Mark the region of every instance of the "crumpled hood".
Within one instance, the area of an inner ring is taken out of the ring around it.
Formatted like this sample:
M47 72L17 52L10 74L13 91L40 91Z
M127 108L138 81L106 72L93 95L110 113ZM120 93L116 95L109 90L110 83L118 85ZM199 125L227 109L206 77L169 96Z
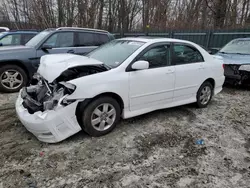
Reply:
M229 54L217 53L216 56L220 56L223 57L224 63L225 64L233 64L237 65L250 64L250 55L233 54Z
M70 68L79 66L90 65L102 65L103 63L97 60L83 56L71 54L55 54L51 55L45 55L41 57L40 65L38 69L38 73L45 79L50 83L54 81L57 77L59 77L62 72Z

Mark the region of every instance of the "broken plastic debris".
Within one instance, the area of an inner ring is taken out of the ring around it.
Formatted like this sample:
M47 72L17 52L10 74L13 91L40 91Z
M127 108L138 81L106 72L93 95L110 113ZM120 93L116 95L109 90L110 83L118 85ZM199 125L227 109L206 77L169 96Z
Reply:
M44 152L43 151L39 153L40 157L44 156Z
M203 139L198 139L197 141L196 139L196 144L199 145L204 145L205 144Z

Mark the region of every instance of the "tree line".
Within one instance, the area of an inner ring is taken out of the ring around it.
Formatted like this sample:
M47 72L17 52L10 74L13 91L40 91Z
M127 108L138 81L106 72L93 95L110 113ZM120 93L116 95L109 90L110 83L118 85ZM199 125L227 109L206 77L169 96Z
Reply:
M33 28L40 29L64 26L72 27L70 26L97 28L109 30L110 32L144 31L148 30L155 31L163 31L171 29L213 29L236 28L247 28L250 24L250 0L1 0L0 5L0 14L3 20L0 23L2 26L4 24L16 29Z

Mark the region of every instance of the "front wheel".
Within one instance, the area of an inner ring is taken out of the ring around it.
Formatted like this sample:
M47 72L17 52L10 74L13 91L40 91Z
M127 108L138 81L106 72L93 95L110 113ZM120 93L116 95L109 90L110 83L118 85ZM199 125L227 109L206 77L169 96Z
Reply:
M90 136L94 136L96 137L104 135L112 131L115 127L120 118L121 110L120 106L116 100L110 97L101 97L96 99L89 104L86 108L81 110L82 121L82 125L81 125L85 132L87 132Z
M5 92L12 93L10 92L15 92L19 91L22 87L26 85L28 79L27 75L23 69L16 65L5 65L1 67L0 68L0 91Z
M204 82L199 89L197 93L197 104L199 108L203 108L207 107L207 106L211 100L212 99L213 91L213 87L211 83L209 82Z

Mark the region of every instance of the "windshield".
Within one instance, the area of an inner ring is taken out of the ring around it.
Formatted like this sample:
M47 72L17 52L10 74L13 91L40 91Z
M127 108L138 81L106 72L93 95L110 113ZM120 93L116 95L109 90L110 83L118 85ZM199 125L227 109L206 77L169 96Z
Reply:
M225 46L220 50L221 53L225 53L242 54L250 54L250 40L234 40L232 41Z
M39 42L40 44L40 40L41 42L49 33L50 35L50 31L44 31L42 32L41 32L34 37L25 44L27 46L35 47Z
M122 63L139 48L145 43L143 42L134 41L126 40L114 40L96 49L88 54L87 56L91 58L96 59L102 62L108 66L112 68L114 68L118 66Z

